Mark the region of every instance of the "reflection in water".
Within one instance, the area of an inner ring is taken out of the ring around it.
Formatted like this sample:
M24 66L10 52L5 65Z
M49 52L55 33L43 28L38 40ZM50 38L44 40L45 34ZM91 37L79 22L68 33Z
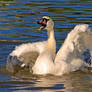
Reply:
M66 37L67 33L77 24L82 23L92 24L92 1L90 0L76 0L78 1L70 0L44 0L46 1L40 0L0 0L0 66L4 65L6 63L6 59L9 53L13 50L15 46L21 44L19 43L30 42L46 40L47 36L46 35L46 31L39 31L38 33L37 29L38 25L36 23L37 19L41 18L42 16L47 15L51 17L55 22L55 32L57 44L57 48L58 50ZM34 76L30 74L26 71L27 72L20 72L19 74L13 75L5 73L4 74L5 70L2 72L4 73L0 73L0 92L13 92L11 91L18 92L57 92L55 91L60 92L91 92L92 90L92 74L79 72L76 72L68 75L68 74L61 77L49 76Z
M10 73L8 77L6 74L8 73L5 73L5 69L4 67L3 73L4 75L0 75L1 78L3 76L2 81L0 81L0 89L7 88L9 89L7 90L10 90L14 92L36 92L34 91L39 92L55 92L57 91L62 92L66 91L64 92L85 92L86 89L88 91L86 92L90 92L92 89L92 76L91 74L78 71L70 74L62 75L64 76L58 76L60 77L56 76L48 75L40 76L29 74L30 73L26 71L22 71L14 75L10 75Z
M86 89L88 91L86 92L90 92L92 88L91 87L92 83L91 79L92 79L90 74L89 73L87 77L83 72L75 72L75 73L65 75L61 77L54 76L50 75L44 76L38 76L40 77L36 76L28 75L29 76L31 77L27 77L27 74L26 76L25 74L26 77L22 76L24 77L21 76L21 78L19 77L14 77L14 75L11 79L13 80L9 82L2 82L1 84L1 88L3 84L7 84L11 87L9 89L14 91L15 92L35 92L33 91L42 92L65 92L63 91L68 92L85 92ZM8 86L6 85L4 86L2 87L4 87ZM79 74L81 73L81 75Z

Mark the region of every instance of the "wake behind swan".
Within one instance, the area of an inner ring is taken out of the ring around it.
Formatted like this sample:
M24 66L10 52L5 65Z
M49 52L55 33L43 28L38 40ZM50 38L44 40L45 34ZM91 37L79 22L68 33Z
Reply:
M83 69L85 67L91 67L92 65L92 58L91 60L92 54L92 33L90 27L86 24L80 24L76 26L75 27L68 35L63 44L63 45L56 54L56 43L54 35L54 23L50 17L46 16L44 16L40 22L37 22L41 25L40 30L45 28L48 32L48 40L43 42L30 43L19 45L21 46L16 47L14 51L10 53L10 55L8 57L6 66L8 71L13 72L14 72L14 69L16 69L16 66L23 67L25 67L27 64L29 67L30 72L32 69L33 73L34 74L41 74L41 75L45 74L62 75L66 73L68 73L79 70ZM31 60L34 55L35 59L33 60ZM36 57L35 55L34 53L36 53ZM34 62L32 65L32 61Z

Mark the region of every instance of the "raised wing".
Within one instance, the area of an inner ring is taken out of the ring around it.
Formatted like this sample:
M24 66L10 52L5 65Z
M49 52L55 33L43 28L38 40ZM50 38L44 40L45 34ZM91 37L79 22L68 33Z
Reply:
M23 44L21 45L16 47L15 50L13 50L10 54L7 59L7 62L6 67L9 72L14 72L17 70L17 66L18 68L21 67L22 68L26 66L32 68L32 67L34 64L36 60L39 55L39 54L43 52L47 46L47 41L45 41L41 42L29 43Z

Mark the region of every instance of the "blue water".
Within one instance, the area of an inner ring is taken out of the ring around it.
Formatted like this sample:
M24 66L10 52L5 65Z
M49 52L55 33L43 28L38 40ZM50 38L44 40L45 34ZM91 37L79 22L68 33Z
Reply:
M16 46L23 43L27 42L31 42L42 41L47 39L47 33L45 30L41 31L37 31L37 30L39 27L36 22L43 16L46 15L50 16L54 21L55 23L55 35L57 43L57 50L58 50L64 41L67 35L75 25L82 23L86 23L91 25L89 26L92 26L92 0L45 0L0 0L0 66L2 66L6 64L6 60L8 55L14 48ZM45 76L36 76L32 75L27 72L22 72L15 75L9 74L5 72L3 68L2 70L3 72L0 73L0 92L92 92L92 74L88 73L80 72L80 71L65 75L58 77L53 76L49 75Z

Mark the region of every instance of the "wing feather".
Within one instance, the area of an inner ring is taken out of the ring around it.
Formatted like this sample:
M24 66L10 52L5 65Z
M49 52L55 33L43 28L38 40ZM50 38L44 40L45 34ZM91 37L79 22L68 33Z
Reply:
M18 66L23 68L25 66L29 66L31 69L34 64L36 60L40 53L42 53L47 47L47 41L42 41L44 42L39 42L29 43L23 44L16 47L15 48L10 54L7 59L7 62L6 67L9 72L13 72L17 69L15 69L17 65Z

